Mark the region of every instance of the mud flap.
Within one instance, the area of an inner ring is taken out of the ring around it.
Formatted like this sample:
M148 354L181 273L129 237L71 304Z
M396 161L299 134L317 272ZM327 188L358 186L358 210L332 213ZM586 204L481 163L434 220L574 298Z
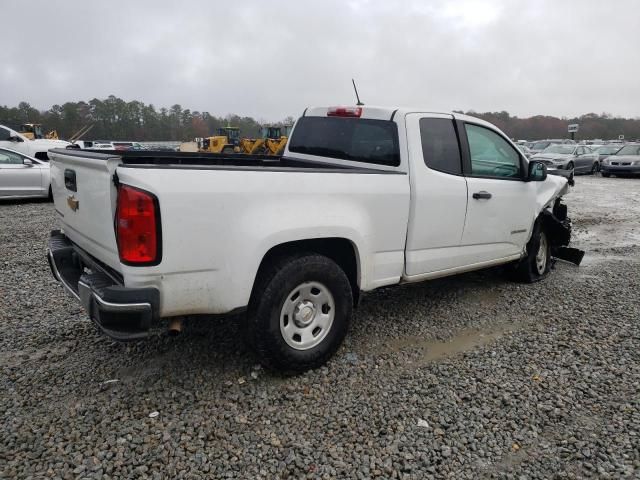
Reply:
M556 258L571 262L579 266L586 252L575 248L568 247L571 239L571 221L567 214L567 207L561 201L561 199L557 199L555 203L552 211L544 210L541 215L542 224L551 244L551 255Z
M556 247L552 252L552 255L557 258L573 263L578 266L579 266L584 256L585 252L576 248L566 247Z

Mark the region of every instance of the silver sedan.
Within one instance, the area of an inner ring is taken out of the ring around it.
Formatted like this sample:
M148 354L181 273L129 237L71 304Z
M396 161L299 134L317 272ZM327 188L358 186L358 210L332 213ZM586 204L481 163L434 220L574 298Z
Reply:
M4 148L0 148L0 198L8 198L51 197L51 184L49 163L36 159L13 150Z
M548 165L556 168L579 173L597 173L600 169L599 155L591 150L588 146L580 145L566 145L558 144L549 146L542 152L532 156L529 160L538 160Z

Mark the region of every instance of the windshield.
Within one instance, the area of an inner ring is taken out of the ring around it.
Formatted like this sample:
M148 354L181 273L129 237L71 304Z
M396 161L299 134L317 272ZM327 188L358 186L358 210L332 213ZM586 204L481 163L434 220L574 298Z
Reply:
M552 145L550 146L544 150L544 153L565 154L572 154L575 148L574 146L568 145Z
M605 154L609 155L614 154L621 148L618 146L603 146L596 149L596 152L600 154Z
M616 153L616 155L640 155L640 145L629 145L625 146Z
M531 148L533 150L543 150L550 145L550 142L535 142Z

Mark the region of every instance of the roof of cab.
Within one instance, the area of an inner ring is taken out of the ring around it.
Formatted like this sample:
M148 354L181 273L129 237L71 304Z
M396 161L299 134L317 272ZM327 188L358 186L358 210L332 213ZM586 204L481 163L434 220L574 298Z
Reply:
M496 128L495 126L479 118L452 112L440 112L418 107L393 107L381 106L361 105L362 113L359 118L367 119L390 120L412 113L418 113L442 115L447 115L459 120L469 121L481 125L489 126ZM340 107L357 108L357 105L334 105L326 107L310 107L305 110L302 116L313 116L326 117L330 108Z

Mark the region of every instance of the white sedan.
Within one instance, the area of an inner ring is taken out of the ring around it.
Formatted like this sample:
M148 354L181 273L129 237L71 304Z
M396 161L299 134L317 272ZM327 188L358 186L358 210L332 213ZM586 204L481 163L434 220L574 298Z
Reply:
M10 149L0 148L0 198L23 198L36 197L51 198L51 185L50 168L48 162L42 161Z

